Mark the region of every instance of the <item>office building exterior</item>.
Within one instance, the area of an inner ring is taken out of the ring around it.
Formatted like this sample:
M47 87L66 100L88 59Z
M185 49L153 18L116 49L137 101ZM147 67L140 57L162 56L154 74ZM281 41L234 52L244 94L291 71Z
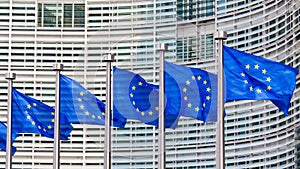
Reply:
M7 105L7 82L3 75L8 71L16 72L17 77L13 84L20 91L53 106L55 95L55 73L52 69L53 63L64 63L64 69L61 73L78 81L105 102L105 85L106 63L102 62L103 55L114 52L116 60L112 65L141 74L150 83L158 84L159 53L155 51L155 44L168 43L169 49L165 54L166 60L179 64L203 69L216 74L217 69L216 52L217 48L213 33L218 29L227 31L228 37L225 44L231 47L277 61L300 69L300 2L296 0L217 0L158 0L151 1L147 0L36 0L0 0L0 71L3 77L0 81L0 120L6 123ZM251 168L256 169L269 168L297 168L299 149L299 131L300 99L299 75L296 88L287 117L269 101L239 101L226 103L225 133L226 147L226 168ZM196 168L215 169L215 147L216 123L206 123L188 118L181 118L177 129L166 129L166 168ZM124 129L112 128L112 169L142 168L158 168L158 128L135 121L128 121ZM69 141L61 141L61 168L103 168L104 152L104 126L88 125L75 125ZM17 148L17 152L13 158L13 168L52 168L53 148L53 140L34 134L20 134L14 144ZM5 167L5 152L0 152L0 169Z

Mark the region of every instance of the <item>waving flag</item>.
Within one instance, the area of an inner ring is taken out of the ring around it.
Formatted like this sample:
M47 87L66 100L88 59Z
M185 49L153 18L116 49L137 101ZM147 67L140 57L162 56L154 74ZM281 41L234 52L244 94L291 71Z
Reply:
M61 113L65 114L65 115L71 123L78 124L84 124L105 125L105 104L83 87L80 83L64 75L60 75L60 92L61 96L60 101L61 109ZM112 117L112 126L117 127L123 128L126 123L126 119L122 116L116 113L114 113Z
M1 122L0 123L0 149L4 151L6 151L6 134L7 128L5 124ZM12 143L13 143L17 136L17 134L16 133L12 133ZM14 155L16 151L16 147L12 146L12 155Z
M290 103L296 83L296 76L299 71L291 67L278 62L273 61L260 57L250 54L225 46L224 47L224 68L226 84L226 101L237 100L269 100L273 103L282 111L287 115Z
M146 124L158 126L159 110L159 86L148 83L139 75L125 70L114 67L113 78L113 108L114 112L118 112L123 116L128 119L138 120ZM173 95L166 96L165 115L165 127L170 128L176 128L179 117L180 99L179 92L176 92L179 90L177 86L169 83L175 82L170 80L171 81L165 81L165 91L173 91Z
M54 109L51 107L20 92L13 88L12 93L13 100L12 109L12 131L15 133L35 133L40 134L49 138L54 138ZM63 140L68 140L69 135L73 128L65 116L61 115L60 128L60 138Z
M217 121L217 77L216 75L200 69L177 65L169 62L165 61L165 74L169 74L169 76L165 78L166 83L171 77L176 83L180 89L180 96L181 102L180 111L180 115L197 119L205 122L210 121ZM174 94L166 91L166 96Z

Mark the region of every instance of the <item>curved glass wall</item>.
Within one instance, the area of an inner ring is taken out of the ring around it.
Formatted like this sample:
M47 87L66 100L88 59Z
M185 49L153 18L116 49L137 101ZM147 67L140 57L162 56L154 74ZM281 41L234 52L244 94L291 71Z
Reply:
M62 73L78 81L105 102L105 76L106 64L101 60L105 53L116 53L116 61L113 65L139 73L149 82L158 84L159 58L154 46L158 43L167 43L169 48L165 59L176 63L196 67L215 73L217 68L214 35L215 29L227 30L228 38L225 42L228 46L287 64L300 69L300 59L299 54L300 44L299 39L300 3L296 0L273 1L231 0L208 1L186 0L143 1L123 0L67 0L61 1L47 0L1 0L0 5L0 70L3 75L9 70L18 73L13 85L24 93L34 97L54 107L54 90L55 72L51 70L53 63L62 62L65 68ZM290 115L286 118L270 101L243 101L226 103L226 168L296 168L297 149L295 129L299 126L299 75L296 89L291 104ZM166 129L167 168L215 168L215 123L206 123L182 117L176 130ZM124 129L113 129L112 134L113 168L156 168L158 152L158 129L135 121L129 121ZM103 168L104 126L86 125L75 125L69 141L63 141L61 145L61 168ZM14 144L18 149L13 159L13 168L52 168L53 140L33 134L21 134ZM0 120L6 122L7 96L7 81L3 78L0 82ZM5 167L5 152L0 152L0 169Z

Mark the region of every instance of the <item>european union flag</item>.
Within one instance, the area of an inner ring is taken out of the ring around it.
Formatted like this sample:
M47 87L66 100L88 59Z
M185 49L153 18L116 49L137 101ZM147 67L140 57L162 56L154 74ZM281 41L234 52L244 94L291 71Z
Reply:
M54 138L54 109L51 107L20 92L13 88L12 93L13 98L12 111L12 131L16 133L35 133L40 134L49 138ZM73 128L71 124L68 121L65 116L61 115L60 122L60 136L61 140L68 140L69 135Z
M217 75L208 72L200 69L177 65L169 62L165 61L165 74L169 74L169 76L166 76L165 81L168 82L171 78L175 81L177 86L179 87L180 99L181 100L180 113L181 116L190 117L206 122L211 121L217 121ZM173 93L166 92L167 96Z
M64 75L60 75L60 92L61 96L60 101L61 109L61 113L65 114L70 122L76 124L84 124L105 125L105 104L87 90L76 81ZM112 126L117 127L123 128L126 123L126 119L122 116L118 114L114 113L112 117Z
M0 149L4 151L6 151L6 136L7 128L5 124L1 122L0 123ZM12 133L12 143L13 143L17 136L17 134L16 133ZM16 151L16 147L12 146L12 155L14 155Z
M226 99L227 101L236 100L270 100L282 111L287 115L291 99L295 88L296 80L296 76L299 71L291 67L278 62L273 61L260 57L237 50L226 46L224 46L224 68L227 90Z
M139 75L125 70L114 67L113 74L113 108L114 112L118 112L128 119L138 120L146 124L158 126L159 110L159 86L148 83ZM165 127L170 128L176 128L179 119L180 97L177 92L173 92L173 95L165 96L166 103L165 108ZM171 81L165 83L165 91L168 90L177 91L177 86L168 84L173 82Z

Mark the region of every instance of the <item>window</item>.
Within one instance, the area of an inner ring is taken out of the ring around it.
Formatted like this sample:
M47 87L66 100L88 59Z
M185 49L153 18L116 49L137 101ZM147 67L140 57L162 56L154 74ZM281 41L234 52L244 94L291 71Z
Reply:
M60 26L67 27L84 27L85 23L85 5L83 4L63 4L63 7L62 4L38 4L38 25L41 27L62 27Z

